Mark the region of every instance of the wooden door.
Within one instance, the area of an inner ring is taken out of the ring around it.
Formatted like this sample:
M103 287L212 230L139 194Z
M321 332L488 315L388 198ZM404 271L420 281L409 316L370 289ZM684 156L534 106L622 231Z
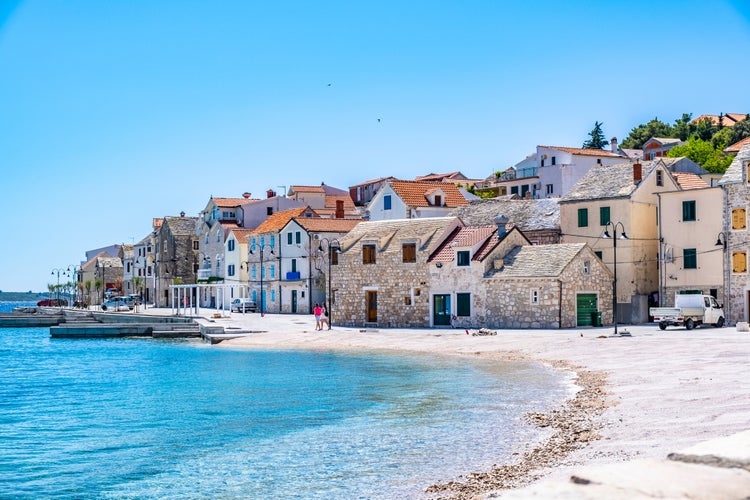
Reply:
M377 323L377 291L366 291L366 305L367 309L366 314L368 324L369 323Z

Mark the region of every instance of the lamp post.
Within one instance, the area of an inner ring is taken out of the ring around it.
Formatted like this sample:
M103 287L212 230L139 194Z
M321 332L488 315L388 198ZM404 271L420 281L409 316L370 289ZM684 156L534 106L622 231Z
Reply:
M55 291L56 291L56 295L57 305L61 307L60 300L60 275L61 273L65 274L66 270L67 269L61 268L56 268L52 270L51 275L55 275L56 273L57 279L57 283Z
M620 233L619 239L628 239L624 229L624 225L620 222L614 223L610 221L605 226L605 230L602 236L605 239L612 239L613 243L613 272L614 276L613 283L613 311L614 333L616 336L618 332L617 301L617 255L616 251L617 245L617 229L619 225L621 233ZM613 234L610 236L608 229L609 225L613 227Z
M328 264L327 285L328 290L326 298L327 304L327 309L329 317L329 326L333 325L332 310L331 269L332 262L334 253L338 254L340 246L340 242L336 239L321 238L318 249L323 253L323 241L325 241L328 254Z
M77 302L78 296L78 290L79 292L78 286L80 282L79 278L80 270L80 266L72 264L67 267L66 271L67 275L73 278L74 287L73 300L73 306Z
M264 240L261 239L258 250L260 259L260 313L263 317L265 313L265 302L263 292L263 279L264 275L263 260L264 251L266 247L265 246ZM250 252L251 254L255 254L256 251L251 247ZM270 252L273 256L274 252L271 247Z

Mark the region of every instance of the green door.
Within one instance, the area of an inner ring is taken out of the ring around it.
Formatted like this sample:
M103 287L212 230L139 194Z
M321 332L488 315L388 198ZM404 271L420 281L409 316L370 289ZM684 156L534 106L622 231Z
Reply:
M593 326L593 313L596 313L598 309L597 304L597 298L596 294L577 294L576 303L577 301L577 326Z
M451 324L450 295L433 295L433 326L446 326Z
M297 300L298 302L297 295L297 290L292 290L292 297L291 312L293 313L297 313L297 306L298 308Z

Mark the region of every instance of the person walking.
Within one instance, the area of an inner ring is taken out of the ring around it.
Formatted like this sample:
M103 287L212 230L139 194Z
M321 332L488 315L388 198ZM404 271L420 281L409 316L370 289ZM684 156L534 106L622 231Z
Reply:
M321 321L322 311L320 304L316 303L313 310L316 322L315 329L316 331L321 330L322 330L322 325Z
M331 330L331 328L329 320L328 313L325 303L324 303L322 304L321 305L321 330L323 330L327 325L327 330Z

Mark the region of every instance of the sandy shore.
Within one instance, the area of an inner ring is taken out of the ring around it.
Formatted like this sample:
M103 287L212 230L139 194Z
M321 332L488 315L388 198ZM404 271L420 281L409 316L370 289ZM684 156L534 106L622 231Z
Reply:
M531 360L548 363L560 370L574 371L580 389L575 396L548 414L528 415L531 424L554 429L554 433L547 442L524 451L517 463L497 465L488 471L468 471L462 477L429 487L426 496L441 498L469 498L479 496L497 497L503 489L524 485L541 477L567 479L573 466L604 464L639 458L665 458L667 453L710 439L746 430L750 421L750 379L747 375L747 363L750 358L750 334L737 332L734 328L660 331L654 325L619 327L631 333L633 337L613 337L611 328L553 331L499 330L495 336L470 336L461 330L413 329L363 329L334 327L332 331L316 332L307 316L242 315L234 313L228 318L212 319L228 329L252 330L252 335L219 343L218 348L374 349Z

